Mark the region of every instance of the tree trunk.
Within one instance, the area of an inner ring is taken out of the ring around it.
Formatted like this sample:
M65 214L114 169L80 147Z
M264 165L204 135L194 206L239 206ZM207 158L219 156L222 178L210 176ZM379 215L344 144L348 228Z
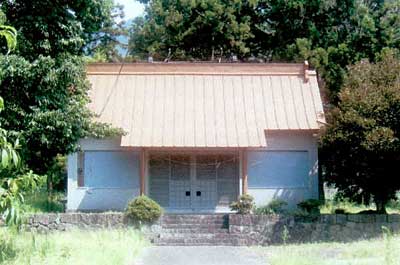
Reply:
M53 198L52 199L53 191L53 176L52 174L48 174L47 181L47 190L48 194L47 203L47 210L51 211L52 202Z
M386 205L387 201L380 199L375 198L375 202L377 211L377 213L381 214L385 214L387 213L386 210Z

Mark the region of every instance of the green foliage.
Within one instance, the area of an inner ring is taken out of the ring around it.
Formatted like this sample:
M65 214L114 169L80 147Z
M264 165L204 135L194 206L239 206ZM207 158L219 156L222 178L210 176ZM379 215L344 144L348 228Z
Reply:
M146 196L142 195L137 197L128 203L128 206L126 210L126 216L131 220L135 222L142 223L150 223L155 221L159 219L163 211L161 207L158 203Z
M254 212L257 214L280 214L285 212L285 208L288 204L287 202L279 199L272 199L267 205L259 207L256 208Z
M21 163L20 157L16 150L19 148L18 139L14 143L10 143L8 137L8 132L4 129L0 127L0 152L1 156L0 169L0 218L4 218L8 225L21 224L20 203L24 201L23 195L25 191L34 189L40 178L31 171L26 171ZM2 111L4 106L3 100L0 96L0 112Z
M303 211L308 214L314 215L315 214L319 214L320 212L320 208L323 204L323 202L319 200L313 199L308 199L297 204L298 207Z
M77 141L88 133L89 126L92 115L86 107L88 102L87 93L89 85L85 78L85 68L80 58L71 56L53 58L40 56L32 63L17 55L0 56L0 90L6 101L6 108L0 117L1 122L6 129L17 131L20 135L23 157L29 167L38 173L45 174L53 164L55 157L59 154L66 154L75 150Z
M174 59L210 59L214 50L215 56L229 57L233 52L239 56L248 55L250 50L247 41L254 36L251 31L252 23L251 18L249 15L253 10L255 1L221 1L217 0L207 1L196 1L154 0L152 1L147 1L145 17L136 19L131 30L130 40L129 44L131 55L143 58L151 55L157 59L163 59L167 57L170 48L172 53L170 57Z
M115 24L114 18L121 17L121 12L120 7L115 6L112 0L100 0L102 1L82 0L58 1L55 3L44 0L33 0L29 1L21 0L4 0L0 7L5 14L9 24L12 25L20 31L19 37L18 54L31 61L35 59L40 55L45 56L57 57L61 54L67 53L73 55L80 55L86 52L90 53L97 48L106 46L115 39L111 32Z
M288 229L286 225L284 225L283 228L282 233L281 235L283 244L286 245L288 240L290 239L290 234Z
M238 200L230 205L230 209L233 211L235 211L239 214L251 214L255 206L254 202L254 198L250 195L248 194L244 194L240 196L239 196Z
M10 26L0 25L0 39L3 38L6 40L7 53L8 53L12 50L14 50L17 44L17 33L16 29Z
M368 204L372 199L376 204L378 212L385 213L385 205L392 199L396 199L396 192L400 190L400 179L393 175L399 162L400 143L399 139L400 125L400 61L392 51L388 50L380 55L381 61L374 64L366 62L359 63L351 67L343 88L340 93L340 104L332 111L331 124L327 129L321 140L320 160L324 175L324 179L328 184L337 188L340 194L354 202Z

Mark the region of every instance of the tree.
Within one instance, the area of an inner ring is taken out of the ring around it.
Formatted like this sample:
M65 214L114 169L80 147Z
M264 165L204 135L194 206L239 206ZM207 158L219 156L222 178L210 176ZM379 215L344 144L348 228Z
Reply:
M162 59L166 58L171 50L170 56L175 59L190 59L209 60L213 55L228 57L233 53L242 57L249 54L249 49L246 40L252 37L251 28L251 18L248 14L252 11L256 1L222 1L218 0L202 1L152 0L154 1L142 1L146 6L146 16L135 20L132 26L129 45L132 56L140 58L146 58L149 54L156 58Z
M390 50L385 50L376 64L363 61L351 67L339 96L340 101L338 107L333 110L331 119L332 123L327 129L321 140L320 160L324 179L327 183L337 188L339 193L353 201L367 203L372 199L375 203L379 213L385 213L385 206L389 200L396 198L396 192L400 190L400 179L396 174L400 159L400 59Z
M8 224L17 224L20 222L19 203L23 201L23 193L27 190L32 190L40 178L31 171L25 172L16 149L19 148L18 140L11 144L8 139L8 132L2 128L0 123L0 154L1 158L0 169L0 217L4 217L4 218ZM3 37L6 41L6 48L8 52L15 48L17 40L17 35L16 31L13 27L2 25L0 25L0 37ZM3 98L0 97L0 113L4 108Z
M85 52L89 53L101 44L108 34L98 34L99 31L112 26L113 5L111 0L102 0L96 1L88 0L58 1L40 0L27 1L21 0L5 0L0 6L5 14L5 18L17 28L19 40L13 55L5 56L0 54L0 92L5 100L6 108L0 115L0 121L5 129L9 131L11 136L17 133L20 138L21 156L28 167L38 174L48 174L55 162L55 158L59 155L65 155L76 150L79 139L93 133L97 136L104 136L115 132L109 127L92 122L93 114L87 109L89 83L86 78L85 66L82 56Z
M120 9L114 5L113 0L100 0L96 1L88 0L34 0L30 1L18 0L4 0L0 7L6 16L8 23L13 25L20 32L19 41L18 54L31 61L41 55L46 56L56 57L61 54L68 53L74 55L80 55L86 52L90 54L96 47L109 41L112 37L110 34L110 28L116 27L114 17L122 15Z

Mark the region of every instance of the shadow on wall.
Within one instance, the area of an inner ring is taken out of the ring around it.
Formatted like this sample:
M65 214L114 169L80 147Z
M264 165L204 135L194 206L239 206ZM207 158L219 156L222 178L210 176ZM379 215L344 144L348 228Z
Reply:
M119 188L117 189L93 188L89 189L83 190L79 202L77 211L91 211L95 212L114 211L124 211L129 201L138 195L138 191L134 189L125 189Z
M276 199L284 201L288 203L287 209L292 210L293 210L297 209L297 205L298 203L308 199L313 198L312 197L307 189L301 188L297 188L299 189L279 189L275 190L273 194L272 199Z

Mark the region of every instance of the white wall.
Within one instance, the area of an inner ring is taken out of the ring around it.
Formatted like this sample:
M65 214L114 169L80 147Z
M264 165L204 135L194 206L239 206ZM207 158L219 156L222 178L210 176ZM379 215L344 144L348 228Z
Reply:
M118 139L114 140L88 140L86 139L81 141L82 150L85 151L84 181L85 183L84 187L78 187L77 177L78 169L78 158L77 154L72 154L68 156L68 196L67 211L96 211L119 210L124 210L129 200L139 195L139 159L138 152L119 147Z
M310 133L306 133L286 131L275 132L267 131L267 148L255 149L249 150L248 157L248 181L249 187L248 191L255 199L256 205L260 206L265 205L273 199L281 199L289 203L289 207L293 208L301 201L311 198L318 198L318 166L317 137ZM266 161L267 163L259 164Z

